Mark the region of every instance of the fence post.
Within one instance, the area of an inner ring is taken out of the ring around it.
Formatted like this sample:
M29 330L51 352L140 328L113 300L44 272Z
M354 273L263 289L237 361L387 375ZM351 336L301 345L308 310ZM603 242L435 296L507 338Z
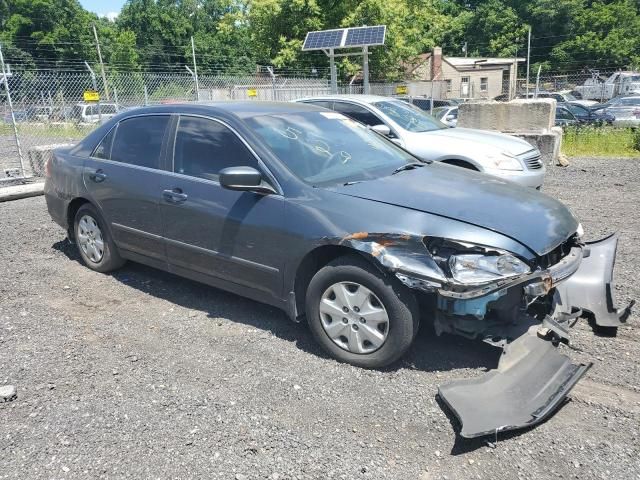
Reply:
M6 75L6 71L3 53L1 43L0 46L0 63L2 71L2 78L4 82L7 99L10 111L13 130L20 163L21 176L25 177L24 161L21 148L13 107L8 80Z
M97 87L97 83L95 74L87 62L86 61L84 62L86 67L89 71L91 76L93 87L96 92L98 91ZM97 106L98 110L98 114L99 124L102 124L102 117L101 110L100 101L98 98Z
M191 40L192 54L194 70L194 75L196 94L196 101L200 101L199 92L199 84L198 79L197 66L195 52L194 40L193 36L191 36Z
M144 90L144 105L147 106L148 106L149 101L148 98L148 92L146 84L143 84Z

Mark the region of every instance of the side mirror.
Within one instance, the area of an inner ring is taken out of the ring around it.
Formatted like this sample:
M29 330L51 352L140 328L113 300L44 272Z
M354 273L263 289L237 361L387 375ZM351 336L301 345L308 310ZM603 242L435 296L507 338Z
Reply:
M390 136L391 132L390 128L386 125L382 124L371 126L371 130L375 131L375 132L385 136Z
M246 166L240 166L238 167L229 167L224 169L219 172L219 182L222 187L230 190L243 191L251 191L259 193L277 193L270 185L263 181L262 174L254 168Z

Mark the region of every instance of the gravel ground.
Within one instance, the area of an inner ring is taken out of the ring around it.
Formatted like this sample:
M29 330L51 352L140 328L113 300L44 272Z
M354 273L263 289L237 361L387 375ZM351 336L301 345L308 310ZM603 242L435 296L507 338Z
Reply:
M0 203L0 386L11 383L18 388L18 399L0 405L0 478L33 479L131 478L320 479L330 478L465 479L563 478L640 479L640 330L637 313L615 338L595 337L585 321L574 329L574 345L583 352L566 350L575 360L595 362L593 367L570 395L571 399L547 422L526 431L501 435L495 449L483 439L469 441L456 437L457 422L442 411L435 398L437 385L461 377L475 376L496 365L500 351L487 345L450 336L435 338L423 328L412 351L400 364L384 371L369 371L334 362L317 349L305 325L294 324L276 309L139 265L130 264L115 275L101 275L81 266L75 250L47 214L43 197ZM617 270L619 304L639 297L640 239L640 165L637 160L581 160L549 171L546 191L566 202L582 220L588 236L595 239L614 229L621 234Z

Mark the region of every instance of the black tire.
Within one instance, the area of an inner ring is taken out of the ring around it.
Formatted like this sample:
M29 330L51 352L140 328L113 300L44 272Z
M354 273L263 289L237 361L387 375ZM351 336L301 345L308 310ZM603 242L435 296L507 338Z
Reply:
M74 240L84 264L91 269L103 273L110 272L120 268L125 264L125 260L121 258L108 230L104 220L96 208L92 205L87 203L81 206L76 213L74 220ZM98 227L101 234L103 245L102 253L101 257L94 259L83 249L81 241L79 237L80 228L79 224L83 217L88 217L94 220Z
M419 324L419 308L414 294L391 275L385 275L364 259L356 254L336 258L317 272L311 280L306 293L306 315L311 331L318 342L335 360L366 368L381 368L398 360L410 347L416 335ZM386 341L376 350L370 353L353 353L337 345L329 336L322 325L319 308L324 293L329 287L340 282L354 282L366 287L380 300L389 317Z

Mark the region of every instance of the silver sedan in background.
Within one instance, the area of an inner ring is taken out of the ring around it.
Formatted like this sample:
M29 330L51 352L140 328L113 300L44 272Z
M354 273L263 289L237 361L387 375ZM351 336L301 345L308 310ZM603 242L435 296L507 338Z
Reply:
M458 112L458 106L449 106L443 107L434 108L432 114L434 117L444 124L452 128L457 126Z
M400 100L381 96L369 95L333 95L331 96L300 99L295 101L316 105L333 110L369 126L377 132L386 136L419 158L426 160L432 160L479 171L518 183L525 186L539 189L543 183L545 171L539 150L523 140L506 134L481 130L462 128L450 128L427 113Z

